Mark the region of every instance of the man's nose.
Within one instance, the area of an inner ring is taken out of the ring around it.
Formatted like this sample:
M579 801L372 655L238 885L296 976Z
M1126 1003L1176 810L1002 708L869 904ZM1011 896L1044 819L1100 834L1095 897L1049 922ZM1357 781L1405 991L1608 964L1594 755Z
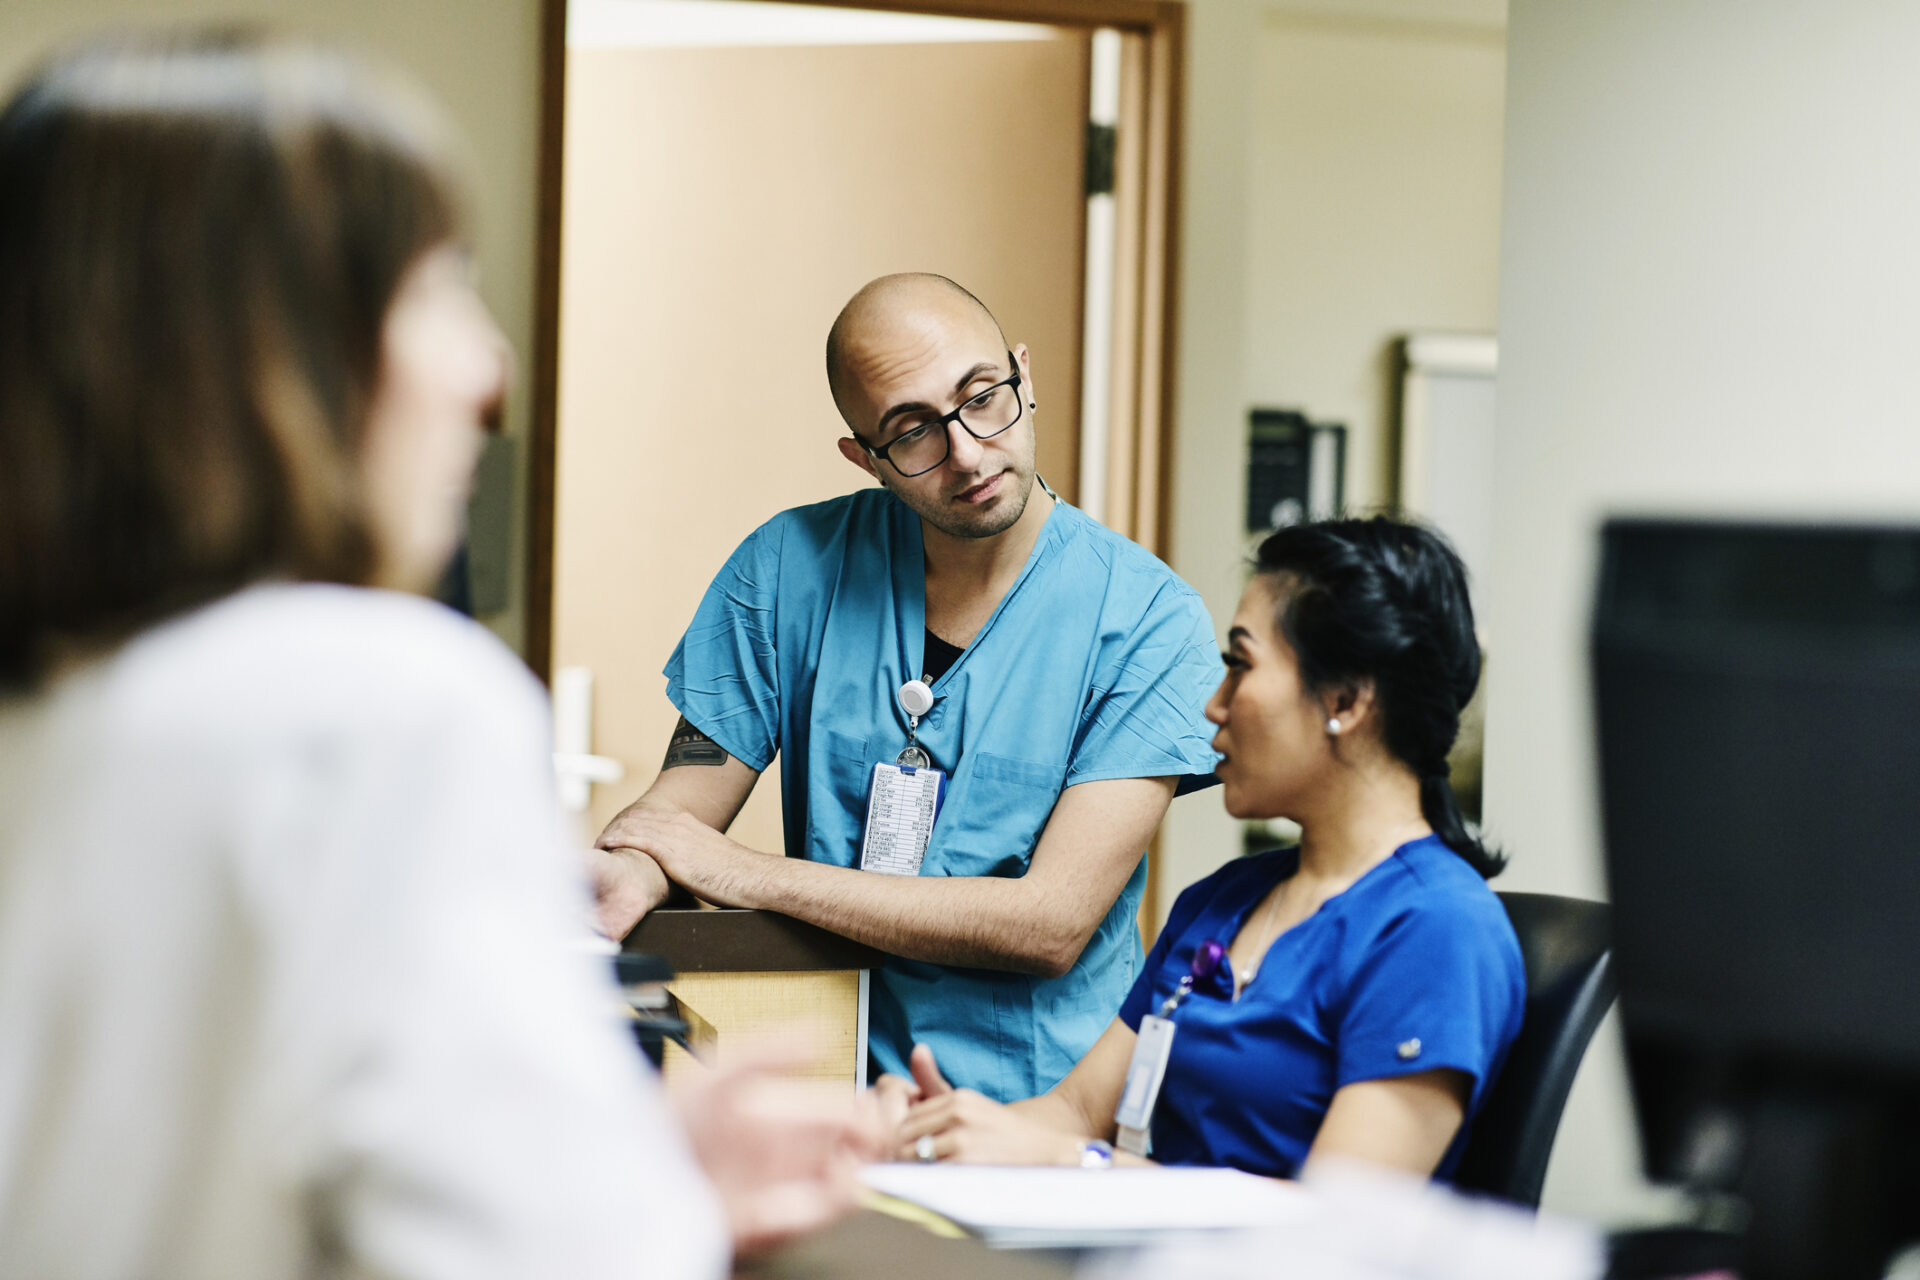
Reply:
M970 472L975 469L984 452L984 445L956 420L948 424L950 443L949 466L960 472Z

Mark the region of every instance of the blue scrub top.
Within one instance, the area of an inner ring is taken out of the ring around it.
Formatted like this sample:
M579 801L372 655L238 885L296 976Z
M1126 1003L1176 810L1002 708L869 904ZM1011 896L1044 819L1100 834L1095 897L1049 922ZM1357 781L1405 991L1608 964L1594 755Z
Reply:
M1238 1001L1231 1000L1231 974L1222 973L1211 990L1196 990L1173 1014L1176 1030L1164 1084L1152 1120L1152 1157L1161 1163L1234 1167L1265 1176L1293 1177L1312 1144L1335 1092L1347 1084L1451 1067L1473 1078L1466 1120L1435 1173L1445 1179L1457 1165L1467 1130L1521 1025L1527 988L1519 945L1501 903L1476 871L1435 836L1407 843L1315 913L1278 936ZM1250 911L1298 866L1298 850L1286 848L1231 863L1182 893L1119 1017L1137 1032L1143 1014L1158 1012L1207 939L1230 944Z
M951 782L920 872L921 876L1021 876L1063 787L1116 778L1210 775L1216 759L1203 709L1220 676L1213 629L1196 593L1159 560L1063 502L1055 503L1021 574L980 633L932 688L938 701L920 725L918 741ZM908 738L896 691L922 671L925 626L924 559L920 519L888 491L870 489L776 516L742 543L713 582L666 669L669 697L688 720L739 760L760 771L780 757L787 853L838 866L857 866L872 765L893 760ZM949 1080L1002 1100L1034 1096L1055 1084L1099 1037L1140 970L1136 914L1145 876L1144 858L1070 972L1056 979L891 958L873 977L868 1035L875 1067L902 1074L914 1042L929 1042Z

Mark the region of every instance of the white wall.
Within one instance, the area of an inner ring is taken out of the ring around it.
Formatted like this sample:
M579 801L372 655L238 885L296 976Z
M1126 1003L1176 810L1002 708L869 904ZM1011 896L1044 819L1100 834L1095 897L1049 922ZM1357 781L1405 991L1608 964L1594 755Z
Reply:
M1920 7L1907 0L1620 0L1603 6L1514 0L1510 26L1495 543L1497 660L1491 667L1486 796L1489 821L1518 850L1511 885L1597 896L1602 890L1583 646L1598 521L1607 512L1636 510L1920 518L1920 436L1912 404L1920 336ZM1568 1138L1588 1152L1590 1177L1557 1169L1550 1187L1564 1205L1609 1218L1646 1207L1632 1187L1628 1118L1570 1115ZM1588 1090L1620 1099L1615 1081Z
M1189 8L1183 127L1179 278L1175 325L1178 372L1173 443L1170 564L1200 591L1219 630L1232 613L1240 589L1240 515L1244 507L1246 281L1243 264L1247 218L1249 115L1261 8L1256 0L1196 0ZM1203 876L1239 852L1239 825L1226 815L1215 788L1175 801L1161 832L1162 920L1179 888Z
M1385 500L1390 341L1412 327L1492 330L1496 316L1504 0L1194 0L1190 8L1178 334L1179 390L1174 466L1172 565L1200 590L1218 625L1231 616L1242 584L1247 543L1243 528L1247 410L1255 405L1297 408L1350 425L1348 481L1350 500L1365 507ZM1226 816L1214 791L1176 801L1162 835L1164 883L1177 889L1240 852L1240 826Z
M301 0L0 0L0 97L6 96L30 67L60 44L114 24L239 19L329 35L402 67L423 82L447 108L471 146L477 257L482 291L523 363L507 416L508 432L523 437L528 427L526 364L531 358L537 182L539 0L328 0L320 5ZM508 613L487 621L511 644L522 637L523 552L515 552ZM515 547L524 547L524 503L516 503Z
M1394 337L1414 329L1492 332L1496 326L1505 31L1496 24L1420 22L1270 12L1259 33L1251 108L1249 216L1246 239L1247 385L1255 404L1304 410L1316 420L1348 424L1347 498L1362 510L1389 501Z

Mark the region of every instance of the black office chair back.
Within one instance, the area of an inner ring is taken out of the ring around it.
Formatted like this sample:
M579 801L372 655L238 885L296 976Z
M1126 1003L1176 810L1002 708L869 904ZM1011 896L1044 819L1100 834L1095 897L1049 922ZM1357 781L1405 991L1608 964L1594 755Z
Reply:
M1557 1129L1576 1074L1590 1040L1615 998L1616 982L1612 962L1608 906L1597 902L1542 894L1501 893L1501 897L1520 944L1528 987L1523 1026L1471 1129L1453 1184L1460 1189L1495 1196L1530 1207L1537 1207Z

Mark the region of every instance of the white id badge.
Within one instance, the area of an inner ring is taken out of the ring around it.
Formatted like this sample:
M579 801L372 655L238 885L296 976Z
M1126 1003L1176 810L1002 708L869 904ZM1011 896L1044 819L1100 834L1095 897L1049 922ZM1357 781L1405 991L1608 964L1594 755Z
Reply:
M1115 1118L1119 1131L1117 1145L1133 1154L1144 1156L1148 1153L1148 1130L1165 1074L1175 1031L1174 1023L1167 1018L1147 1014L1142 1018Z
M881 762L873 766L860 861L861 870L908 876L918 875L944 795L947 778L941 770Z

